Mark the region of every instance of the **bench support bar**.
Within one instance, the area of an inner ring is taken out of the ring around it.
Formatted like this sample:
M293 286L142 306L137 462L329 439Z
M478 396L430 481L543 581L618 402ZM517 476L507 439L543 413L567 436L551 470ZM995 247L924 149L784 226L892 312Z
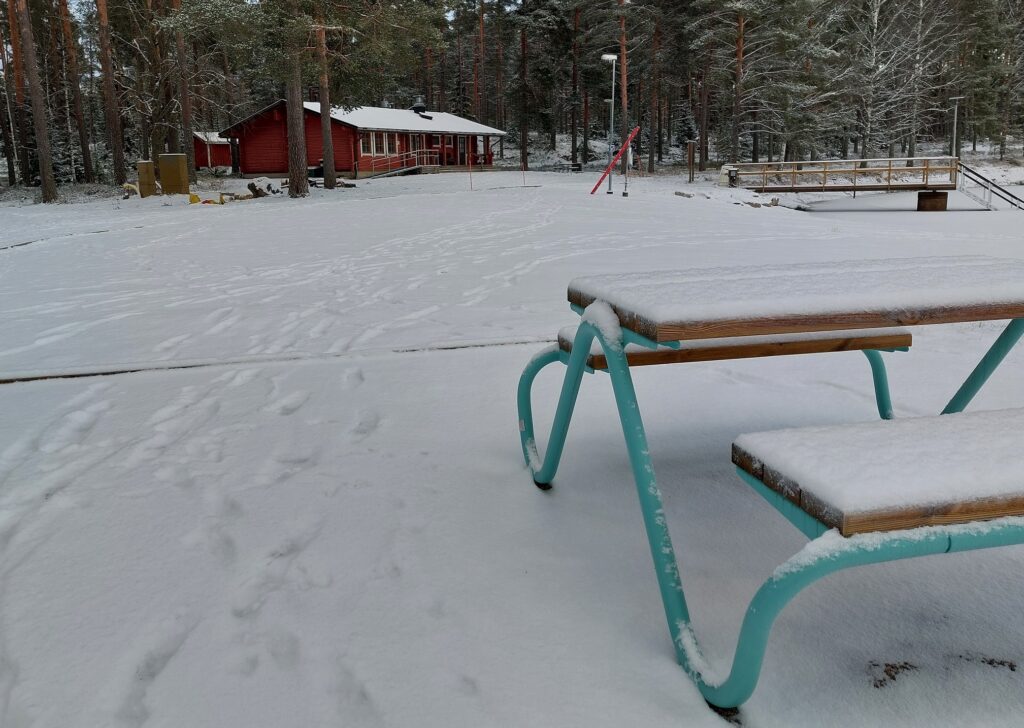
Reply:
M705 665L690 623L681 624L673 636L684 652L679 660L708 702L721 707L735 707L746 701L756 687L772 625L778 615L793 597L815 581L843 569L922 556L1019 544L1024 543L1024 518L1010 517L981 524L929 527L886 533L880 541L877 534L844 538L834 531L828 531L812 543L816 554L808 559L803 550L783 563L755 594L744 617L730 673L724 681L710 680L696 667ZM749 483L757 479L740 470L742 479ZM777 499L782 497L770 491Z

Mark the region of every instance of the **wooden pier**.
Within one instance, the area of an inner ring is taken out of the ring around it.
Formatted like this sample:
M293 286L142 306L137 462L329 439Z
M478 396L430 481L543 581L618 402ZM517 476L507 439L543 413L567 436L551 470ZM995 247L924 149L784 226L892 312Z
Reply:
M912 191L945 191L958 189L959 160L955 157L914 157L909 158L859 159L818 161L750 163L728 165L730 184L763 193L802 192Z

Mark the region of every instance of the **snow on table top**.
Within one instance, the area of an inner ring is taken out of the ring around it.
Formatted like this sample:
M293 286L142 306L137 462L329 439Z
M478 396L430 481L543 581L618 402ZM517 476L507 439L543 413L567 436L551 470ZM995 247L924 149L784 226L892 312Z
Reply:
M845 425L798 428L741 435L734 445L820 500L845 514L878 512L1024 495L1024 463L1021 447L1024 442L1024 408Z
M623 317L635 316L655 326L722 321L752 321L799 316L826 317L881 312L907 312L906 323L915 323L918 311L962 307L1013 305L1024 306L1024 262L983 256L955 256L709 268L589 276L573 279L569 286L569 300L586 306L591 300L607 301Z

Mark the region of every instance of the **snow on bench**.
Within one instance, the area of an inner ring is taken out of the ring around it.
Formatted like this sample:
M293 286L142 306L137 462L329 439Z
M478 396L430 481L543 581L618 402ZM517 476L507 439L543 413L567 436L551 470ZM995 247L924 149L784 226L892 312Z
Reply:
M679 350L661 346L655 351L635 344L627 344L625 352L630 366L725 360L785 355L873 349L880 350L911 347L912 335L905 329L889 328L885 329L815 332L793 334L705 339L681 342ZM607 369L607 362L599 341L594 338L586 365L594 369ZM558 346L565 352L571 352L576 328L569 325L558 332Z
M843 536L874 531L891 531L929 525L956 524L1024 514L1024 408L833 426L799 428L741 435L733 445L733 463Z
M669 341L744 336L1019 318L1024 317L1024 261L980 256L959 256L711 268L588 276L574 279L569 285L568 300L583 309L595 300L605 301L613 308L623 326L654 341Z

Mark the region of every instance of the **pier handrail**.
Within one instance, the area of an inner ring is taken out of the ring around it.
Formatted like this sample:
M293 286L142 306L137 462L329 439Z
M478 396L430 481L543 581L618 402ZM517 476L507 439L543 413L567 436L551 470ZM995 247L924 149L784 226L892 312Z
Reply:
M846 191L871 186L875 189L923 189L956 187L959 170L959 159L951 156L933 157L872 158L852 159L742 163L733 164L738 185L766 191L830 191ZM863 177L874 177L876 181L872 183L865 181Z

